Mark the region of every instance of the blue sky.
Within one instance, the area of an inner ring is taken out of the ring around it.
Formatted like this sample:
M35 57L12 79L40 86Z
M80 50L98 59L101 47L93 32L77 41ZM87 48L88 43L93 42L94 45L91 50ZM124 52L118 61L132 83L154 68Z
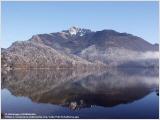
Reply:
M75 26L83 28L88 28L94 30L94 31L106 29L112 29L121 32L125 32L133 34L143 38L151 43L158 43L158 2L106 2L58 2L54 1L50 2L18 2L19 1L13 2L6 1L2 3L2 36L1 47L5 48L9 47L14 41L28 40L33 35L41 33L50 33L60 31L68 28L72 26Z

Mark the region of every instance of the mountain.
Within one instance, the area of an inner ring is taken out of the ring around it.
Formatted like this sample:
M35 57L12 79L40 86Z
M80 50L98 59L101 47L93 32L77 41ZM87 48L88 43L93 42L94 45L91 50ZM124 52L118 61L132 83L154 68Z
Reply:
M14 43L8 48L2 50L2 67L5 68L47 68L85 68L92 67L94 68L114 66L129 67L151 67L158 66L159 54L159 44L152 44L139 37L126 33L120 33L116 31L112 30L92 31L88 29L84 29L75 27L72 27L67 30L64 30L60 32L51 33L47 34L43 34L33 35L29 40L25 41L18 41Z

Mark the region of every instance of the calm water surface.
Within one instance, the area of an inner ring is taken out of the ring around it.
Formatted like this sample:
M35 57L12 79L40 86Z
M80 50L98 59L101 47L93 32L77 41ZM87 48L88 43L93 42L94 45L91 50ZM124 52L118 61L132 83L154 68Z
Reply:
M52 71L54 70L28 70L30 71L19 70L7 72L2 72L2 84L1 99L2 105L2 117L9 118L23 117L52 118L158 118L159 114L159 104L158 73L158 69L141 69L136 68L132 69L113 69L108 71L94 72L82 71L60 70Z

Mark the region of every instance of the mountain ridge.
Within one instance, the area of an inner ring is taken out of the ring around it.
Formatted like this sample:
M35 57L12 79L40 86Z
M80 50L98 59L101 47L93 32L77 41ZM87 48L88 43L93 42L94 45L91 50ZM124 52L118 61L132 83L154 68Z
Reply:
M100 67L105 66L120 66L125 64L126 62L129 67L128 63L133 63L138 64L139 67L147 67L160 66L157 62L159 58L159 44L152 44L137 36L127 33L121 33L114 30L90 31L92 30L82 28L72 27L67 30L63 30L60 32L51 33L47 34L41 34L33 35L29 40L25 41L15 42L8 48L2 50L2 66L11 66L14 68L21 66L29 66L27 68L37 68L36 64L40 62L42 65L38 64L38 67L44 67L55 66L59 67L60 65L63 69L64 66L68 68L72 67L79 66L78 68L85 66L86 69L88 65L89 66L94 66ZM58 63L52 62L56 60L54 59L58 59ZM26 62L27 58L29 60ZM33 59L32 57L36 57Z

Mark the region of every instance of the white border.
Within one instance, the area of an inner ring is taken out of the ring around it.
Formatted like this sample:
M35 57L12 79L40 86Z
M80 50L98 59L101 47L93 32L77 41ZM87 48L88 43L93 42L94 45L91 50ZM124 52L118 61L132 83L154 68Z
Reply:
M95 0L45 0L47 1L41 0L0 0L0 13L1 13L2 13L1 8L1 3L7 1L11 1L15 2L17 1L21 2L19 1L24 2L33 2L31 1L36 2L40 1L44 2L51 1L64 2L64 1L68 2L72 1L77 2L83 1L84 2L92 2L96 1L98 2L109 1L107 2L111 1L115 1L115 2L117 1L122 2L129 1L127 2L132 2L136 1L140 2L149 1L147 2L152 1L158 1L159 3L159 8L160 6L160 0L99 0L101 1ZM159 34L158 35L158 40L160 46L160 34L159 36L160 32L160 23L159 25L160 21L158 24L158 30ZM2 26L0 29L0 42L2 39ZM160 8L157 10L159 11L159 15L158 19L160 20ZM1 90L1 74L0 76L0 92ZM1 58L0 60L0 74L1 72ZM0 26L2 25L2 19L0 19ZM95 119L83 119L86 120L97 120ZM108 120L118 120L116 119L107 119ZM132 119L135 120L143 120L141 119ZM1 56L1 48L0 50L0 58ZM0 103L1 103L1 94L0 96ZM160 116L160 109L159 110L159 118ZM19 119L11 119L14 120L21 120ZM160 82L160 75L159 77L159 84ZM160 68L159 70L159 76L160 74ZM160 59L159 60L159 66L160 64ZM33 120L38 120L36 119L30 119ZM124 119L117 119L120 120L124 120ZM0 18L2 17L1 14L0 15ZM64 119L67 120L71 120L69 119ZM160 100L159 98L159 104L160 102ZM0 104L0 108L1 108L1 104ZM159 109L160 108L160 104L159 105ZM6 120L8 119L4 119L2 120ZM105 119L101 119L101 120L105 120ZM48 120L47 119L44 119L44 120ZM126 118L125 120L128 120ZM160 93L160 88L159 91ZM48 119L49 120L50 120L52 119ZM59 120L61 119L56 119ZM157 119L152 119L155 120ZM160 58L160 54L159 57ZM1 113L1 109L0 110Z

